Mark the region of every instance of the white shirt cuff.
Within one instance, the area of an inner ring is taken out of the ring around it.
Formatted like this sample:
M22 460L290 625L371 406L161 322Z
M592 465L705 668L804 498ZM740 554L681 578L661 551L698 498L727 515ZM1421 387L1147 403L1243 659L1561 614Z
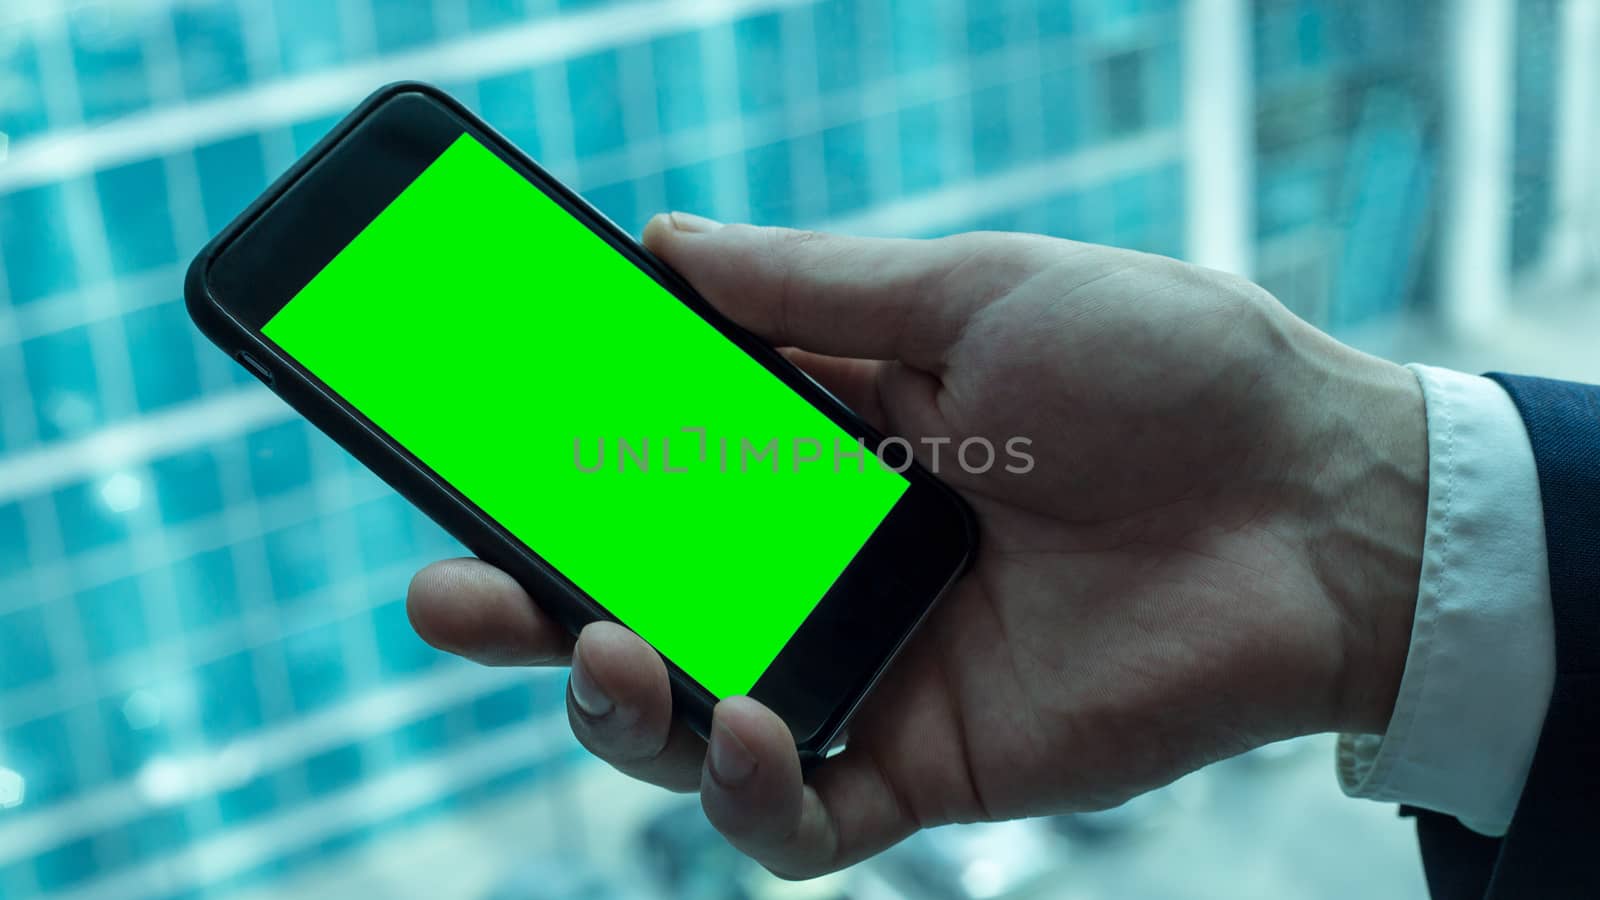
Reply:
M1429 445L1429 486L1425 547L1411 643L1393 714L1385 735L1340 735L1336 762L1342 789L1351 796L1412 805L1454 815L1468 827L1486 835L1503 835L1515 811L1539 739L1554 680L1554 636L1542 506L1534 457L1522 420L1507 394L1491 380L1442 369L1412 364L1424 392Z

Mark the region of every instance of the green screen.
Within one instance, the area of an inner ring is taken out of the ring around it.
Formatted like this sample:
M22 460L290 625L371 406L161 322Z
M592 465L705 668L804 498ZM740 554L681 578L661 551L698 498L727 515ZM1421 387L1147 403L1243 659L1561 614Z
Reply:
M856 441L470 135L461 136L264 326L264 334L533 550L718 697L747 693L907 488L906 479L861 452Z

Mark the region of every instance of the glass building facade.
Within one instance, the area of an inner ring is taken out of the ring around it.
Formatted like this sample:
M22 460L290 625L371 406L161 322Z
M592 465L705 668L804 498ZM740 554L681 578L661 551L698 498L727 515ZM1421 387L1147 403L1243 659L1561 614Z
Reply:
M461 548L198 336L181 306L182 269L195 251L367 92L390 79L419 78L444 85L631 232L657 210L682 209L730 220L921 237L977 228L1031 231L1182 256L1220 211L1191 208L1195 127L1209 110L1186 105L1185 72L1207 48L1186 41L1198 12L1175 0L637 0L132 0L13 4L0 11L0 706L0 897L199 897L263 890L432 822L457 821L496 796L553 797L592 766L567 735L559 674L474 667L425 647L409 628L402 595L417 567ZM1450 72L1441 62L1450 22L1438 4L1257 0L1228 3L1249 56L1232 83L1246 98L1248 190L1222 227L1243 226L1257 277L1303 317L1336 331L1429 309L1437 300ZM1511 269L1535 266L1551 207L1553 0L1517 6Z

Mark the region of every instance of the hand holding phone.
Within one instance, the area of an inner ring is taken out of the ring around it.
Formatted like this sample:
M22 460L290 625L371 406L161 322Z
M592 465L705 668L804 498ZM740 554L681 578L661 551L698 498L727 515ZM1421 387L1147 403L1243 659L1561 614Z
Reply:
M574 664L569 719L583 744L625 773L676 790L697 790L709 819L738 847L781 874L808 877L867 858L922 826L1106 808L1210 762L1276 739L1322 730L1383 731L1404 664L1418 560L1363 548L1420 548L1427 462L1420 396L1408 371L1337 345L1243 280L1144 254L1026 235L971 234L931 241L872 240L704 222L677 214L652 221L644 243L729 316L776 345L804 347L787 354L882 431L912 438L921 459L972 502L983 537L973 569L937 607L854 719L847 749L804 773L782 718L741 696L719 702L709 744L673 719L665 667L642 640L609 622L587 626L577 644L535 611L511 579L478 561L438 562L414 580L409 607L419 632L439 645L491 663ZM975 443L964 467L954 457L971 437L985 437L1000 453L988 470ZM1030 469L1004 454L1011 437L1029 438Z
M492 662L573 662L570 720L583 743L627 773L674 788L699 790L708 816L734 844L782 874L808 875L843 867L927 825L1103 807L1255 744L1314 730L1381 731L1404 663L1416 559L1364 548L1409 548L1426 464L1416 383L1405 370L1353 352L1311 329L1247 282L1155 257L1045 238L983 234L929 241L857 240L668 217L653 221L643 249L448 97L422 85L396 85L371 98L215 240L191 266L185 296L204 332L479 556L429 567L414 581L409 606L418 631L437 645ZM651 455L645 442L685 428L704 440L691 455ZM758 466L724 470L724 446L740 452L749 441ZM605 439L628 465L610 470L592 453ZM984 539L968 574L973 540L969 503ZM826 758L859 705L843 753Z

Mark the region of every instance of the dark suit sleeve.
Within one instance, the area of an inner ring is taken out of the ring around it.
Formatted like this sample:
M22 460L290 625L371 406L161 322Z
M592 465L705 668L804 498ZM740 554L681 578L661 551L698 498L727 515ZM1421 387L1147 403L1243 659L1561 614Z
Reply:
M1505 837L1497 840L1476 835L1451 817L1411 808L1403 812L1415 816L1430 890L1435 900L1507 900L1525 898L1600 898L1600 386L1491 373L1510 396L1525 423L1537 466L1544 516L1555 629L1556 675L1550 704L1524 791Z

